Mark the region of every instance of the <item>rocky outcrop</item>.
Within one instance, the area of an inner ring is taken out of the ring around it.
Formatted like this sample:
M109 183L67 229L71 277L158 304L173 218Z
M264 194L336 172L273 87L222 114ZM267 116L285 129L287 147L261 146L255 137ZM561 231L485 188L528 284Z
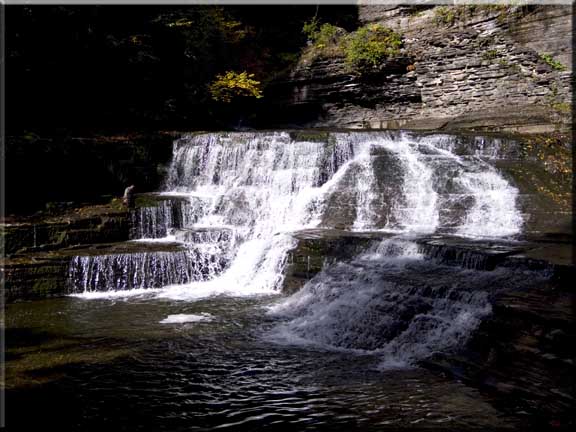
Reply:
M88 206L70 210L58 215L42 216L23 218L3 224L0 249L4 250L5 257L1 261L2 272L4 280L4 297L6 302L50 297L63 295L66 291L66 276L71 256L58 251L77 245L96 245L104 243L124 241L128 239L129 229L129 213L121 204L119 200L115 200L111 204Z
M115 254L137 254L141 252L171 252L180 250L174 245L153 244L129 242L131 221L140 209L158 206L162 201L153 194L137 194L136 199L136 208L130 211L123 206L120 199L114 199L108 204L86 206L65 210L58 214L41 214L16 220L10 219L1 226L0 249L4 250L5 257L0 261L4 282L4 297L7 302L38 299L65 295L68 291L68 272L70 263L73 257Z
M379 23L403 34L405 48L400 57L389 60L372 73L359 75L347 69L341 56L328 54L305 55L288 80L277 84L276 90L282 100L281 104L293 108L289 113L314 127L436 129L513 131L522 133L545 132L566 128L570 120L571 86L571 8L558 6L519 8L478 7L473 9L462 6L452 10L456 15L447 22L442 21L442 14L446 7L358 6L361 23Z
M0 269L4 279L4 300L8 303L23 300L28 300L43 299L56 296L63 296L66 292L66 276L70 259L69 257L42 255L34 255L20 258L4 259L2 260Z
M415 240L421 253L428 259L432 259L440 264L453 265L476 270L491 271L499 267L515 269L545 271L558 286L568 287L576 276L576 270L572 261L572 239L571 235L544 237L527 241L515 242L479 240L474 240L437 235L428 237L421 237ZM290 252L286 266L283 292L292 293L298 290L326 266L336 262L349 260L391 235L382 231L366 232L355 232L331 229L311 229L294 233L294 238L299 241L297 247Z
M5 255L9 256L19 253L27 253L64 248L69 246L116 242L128 240L129 226L129 212L122 205L119 200L114 200L111 204L81 207L57 216L22 218L15 222L4 223L1 239Z
M118 256L140 256L144 253L150 262L146 262L139 270L152 266L155 256L159 254L182 254L184 249L181 245L173 243L157 243L119 242L117 243L84 245L43 252L34 252L16 255L2 261L2 272L5 278L5 284L4 297L6 302L43 299L51 297L61 297L71 292L70 281L70 266L73 260L79 257ZM120 280L125 276L126 268L113 275ZM158 270L158 279L169 275ZM131 274L134 280L144 276ZM107 263L110 267L113 263ZM156 286L150 283L151 287Z

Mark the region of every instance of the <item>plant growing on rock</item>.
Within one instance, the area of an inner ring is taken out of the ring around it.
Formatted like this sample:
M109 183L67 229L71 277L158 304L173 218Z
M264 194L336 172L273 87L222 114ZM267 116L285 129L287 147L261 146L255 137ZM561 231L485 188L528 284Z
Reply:
M499 53L497 50L491 49L493 50L488 50L483 53L482 56L483 59L489 61L496 59L499 55Z
M501 24L508 20L519 18L528 13L531 9L521 1L513 1L508 4L489 4L481 5L475 4L455 6L440 6L434 9L434 22L440 26L453 26L458 22L465 22L474 16L479 14L490 15L495 14L497 17L497 21Z
M439 25L452 26L455 22L458 16L456 9L453 7L441 6L436 8L434 12L434 22Z
M560 102L558 103L554 103L552 104L552 108L559 113L566 114L570 114L572 110L572 106L570 103L564 102Z
M314 38L316 33L318 32L319 26L319 21L317 17L315 16L309 21L305 22L303 26L302 31L307 37L309 41L314 42Z
M384 61L388 58L396 56L400 53L400 49L402 45L402 40L401 35L386 27L376 24L372 24L360 28L348 36L344 42L344 52L347 64L355 70L361 72L376 68Z
M334 44L338 42L339 32L340 28L329 23L325 23L321 25L318 31L314 36L314 44L319 47L323 48L331 44Z
M260 85L260 81L254 80L254 74L249 74L245 71L240 73L233 71L227 71L226 73L217 75L215 80L210 84L209 89L212 99L219 102L230 103L235 97L251 97L260 98L262 97L262 93Z
M540 59L543 61L555 70L559 71L563 71L567 70L566 66L561 63L553 58L551 55L547 54L539 54Z
M347 33L344 29L329 23L320 24L316 18L313 18L312 20L304 24L302 32L306 34L308 41L311 46L311 54L314 56L320 54L331 54L335 55L340 54L340 38Z

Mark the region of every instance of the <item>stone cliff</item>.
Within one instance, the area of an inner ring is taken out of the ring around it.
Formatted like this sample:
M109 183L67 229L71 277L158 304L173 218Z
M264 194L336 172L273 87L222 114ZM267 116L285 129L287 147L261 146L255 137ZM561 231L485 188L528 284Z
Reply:
M311 46L287 79L276 84L275 89L279 96L278 109L290 116L290 123L296 118L307 126L315 127L486 130L528 133L566 129L570 120L571 100L572 8L562 6L503 7L381 6L359 6L359 21L363 24L377 23L399 32L403 38L404 46L400 54L369 74L357 74L346 67L343 56L333 52L313 54Z

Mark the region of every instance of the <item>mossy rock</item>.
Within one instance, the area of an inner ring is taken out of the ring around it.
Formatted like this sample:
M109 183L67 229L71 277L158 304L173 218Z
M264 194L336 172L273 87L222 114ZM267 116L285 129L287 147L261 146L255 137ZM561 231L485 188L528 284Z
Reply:
M330 133L326 131L319 131L308 130L304 131L293 131L289 133L291 139L295 141L303 142L312 142L329 143L330 139Z
M141 208L158 207L160 204L162 200L159 200L158 197L148 194L143 194L141 195L137 195L135 199L135 207L137 208Z
M387 235L380 233L356 233L339 230L325 229L317 229L299 233L295 236L298 241L297 247L289 253L288 261L282 290L285 294L290 294L298 290L309 280L321 271L326 264L348 260L365 250L375 241L379 241Z

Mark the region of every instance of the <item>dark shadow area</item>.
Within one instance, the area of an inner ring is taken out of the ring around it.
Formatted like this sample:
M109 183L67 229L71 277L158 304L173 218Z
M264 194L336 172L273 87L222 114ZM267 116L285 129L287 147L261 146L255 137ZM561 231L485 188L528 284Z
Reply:
M356 6L237 6L233 7L205 6L180 7L170 6L11 6L6 13L7 78L6 97L8 134L19 134L29 130L44 134L88 133L124 130L195 129L225 128L235 124L252 109L253 101L244 101L231 107L211 100L208 87L216 75L229 70L252 72L264 87L294 64L307 40L301 26L316 15L319 19L350 29L356 26L357 10Z
M147 135L101 136L82 138L77 138L66 136L52 136L46 139L35 135L21 137L7 136L6 155L6 214L29 213L45 208L47 203L52 203L52 207L56 207L64 202L97 202L103 194L120 198L128 185L135 184L138 191L148 191L157 189L160 185L163 173L162 168L171 158L173 136L162 134L145 134Z

